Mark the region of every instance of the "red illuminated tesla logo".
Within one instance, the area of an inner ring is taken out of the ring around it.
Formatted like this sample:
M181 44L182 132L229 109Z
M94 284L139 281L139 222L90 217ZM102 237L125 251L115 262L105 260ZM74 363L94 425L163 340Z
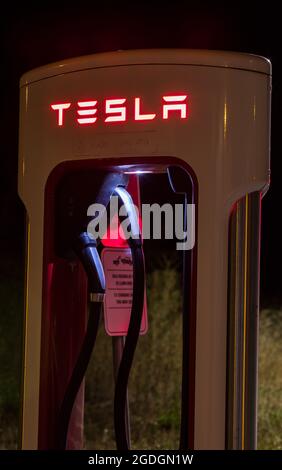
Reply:
M98 115L101 110L97 100L79 101L76 103L61 103L51 104L51 108L56 112L57 124L59 126L63 126L66 114L71 107L75 107L77 115L76 120L79 125L89 125L94 124L98 119L102 119L105 123L122 122L127 121L127 102L126 98L120 98L116 99L106 99L103 104L103 117L98 118ZM187 95L162 96L161 117L162 119L167 120L171 115L176 114L181 119L186 119L188 115L187 104ZM157 117L157 113L149 113L145 111L140 97L135 97L133 105L133 121L149 121L153 120Z

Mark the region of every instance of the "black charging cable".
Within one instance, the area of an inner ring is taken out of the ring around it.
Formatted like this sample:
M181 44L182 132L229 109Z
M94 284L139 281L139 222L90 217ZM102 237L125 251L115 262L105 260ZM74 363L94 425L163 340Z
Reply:
M56 433L56 448L62 450L66 449L69 424L74 403L88 366L97 336L105 292L105 280L103 268L97 249L97 240L89 236L89 234L86 230L78 236L74 249L83 266L87 276L88 280L89 301L88 302L88 322L86 331L82 346L60 407L59 412ZM98 194L94 201L106 210L112 195L117 186L126 186L128 182L128 175L116 171L107 173L102 183ZM104 214L102 213L95 217L99 223Z
M195 254L192 254L192 250L183 250L183 266L182 289L183 293L182 316L182 367L181 416L179 450L184 451L190 450L193 445L194 435L194 418L192 415L194 406L190 406L195 402L194 390L195 362L193 347L193 341L195 341L195 331L196 327L193 313L192 275L194 268L195 258ZM171 187L174 192L183 196L184 213L183 228L188 237L188 230L192 229L188 226L187 213L187 203L191 204L195 204L195 184L190 176L182 167L174 166L169 166L167 169L168 176Z
M128 243L131 250L133 269L133 292L130 321L116 381L114 403L114 417L115 431L117 450L122 451L129 450L129 445L126 428L126 407L127 391L129 376L140 332L143 310L144 300L145 278L144 256L142 244L142 239L136 212L131 196L124 188L117 188L115 193L119 198L119 205L123 205L125 209L125 214L128 218L130 222L130 236L128 239Z
M67 445L67 439L69 424L73 407L76 397L81 385L88 366L95 343L98 331L100 318L103 304L105 289L105 279L103 269L97 249L97 245L96 240L92 239L85 231L78 238L76 250L78 256L86 272L88 279L89 302L88 315L88 320L86 332L79 355L76 362L61 405L59 413L57 429L57 443L56 448L60 450L65 450Z
M118 196L119 208L123 205L125 209L125 216L130 220L130 235L128 243L131 250L133 269L133 292L130 321L127 335L116 381L114 405L114 418L117 450L129 450L126 429L126 401L129 376L140 331L144 301L145 277L144 258L141 235L136 212L131 196L125 189L128 179L123 175L112 173L106 178L96 201L107 207L112 195ZM96 340L105 291L105 281L103 269L97 249L97 241L84 231L79 237L75 250L84 268L88 278L89 293L89 312L87 328L83 343L64 396L59 413L57 431L56 448L60 450L66 449L69 424L74 403L88 366ZM120 222L124 221L121 215Z

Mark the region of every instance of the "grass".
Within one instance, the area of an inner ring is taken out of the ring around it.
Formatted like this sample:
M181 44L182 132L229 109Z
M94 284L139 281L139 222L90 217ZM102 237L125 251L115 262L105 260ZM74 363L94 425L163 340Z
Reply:
M19 280L3 283L0 278L0 449L6 448L13 449L17 447L18 433L18 422L21 384L22 332L23 294L22 282Z
M258 426L258 449L282 449L282 311L264 310L261 315L260 322L260 345L259 368L259 393Z
M153 271L148 278L148 295L149 329L148 334L140 339L130 378L130 403L132 430L132 448L176 448L178 440L179 416L181 342L181 302L178 277L175 271L166 265L163 269ZM0 449L14 449L17 445L21 366L21 340L23 301L21 280L7 282L0 278ZM263 310L260 317L259 393L258 449L282 449L282 312L277 310ZM112 421L113 380L111 339L104 334L104 329L100 328L94 356L89 367L86 382L85 428L86 434L86 448L109 449L114 448L114 437Z
M161 449L168 448L177 448L178 442L181 359L181 308L177 277L174 271L168 268L153 272L148 280L148 295L149 329L147 334L139 339L139 343L130 377L129 391L132 435L132 447L140 449L147 448ZM113 411L112 407L113 393L111 342L101 328L95 353L88 372L86 384L86 444L88 448L104 448L111 449L115 448L114 437L112 422ZM92 440L95 435L97 440ZM99 357L99 361L94 359Z

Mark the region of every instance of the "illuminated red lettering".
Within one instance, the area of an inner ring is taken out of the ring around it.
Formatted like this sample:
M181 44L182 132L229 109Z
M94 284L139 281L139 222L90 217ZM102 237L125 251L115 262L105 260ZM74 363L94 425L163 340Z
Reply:
M163 119L168 119L168 115L169 111L180 111L180 115L181 119L185 119L187 115L187 104L182 102L186 101L187 95L181 95L177 96L163 96L163 100L167 103L170 103L168 104L163 104Z
M58 111L58 125L61 126L63 125L63 111L71 107L71 103L61 103L59 104L52 104L51 107L54 110Z
M78 101L77 104L77 122L81 125L93 124L99 119L104 120L105 123L124 122L127 120L127 99L125 98L119 98L115 99L106 99L100 103L96 100ZM175 113L178 119L186 119L188 116L188 112L187 95L170 95L162 96L162 110L159 119L168 120ZM128 106L130 109L130 117L133 114L132 120L137 121L149 121L153 120L157 117L157 113L144 113L143 105L141 97L135 97L132 104ZM57 126L63 126L64 124L65 115L64 111L71 107L72 103L57 103L55 104L51 104L51 108L57 112ZM104 114L103 111L103 105L104 107Z
M97 119L97 117L92 117L96 114L97 110L95 107L97 103L96 99L95 101L88 101L78 102L79 109L80 108L90 108L88 109L81 109L77 110L77 114L80 116L92 116L90 117L77 118L78 123L83 125L95 123Z
M135 119L136 121L141 120L151 120L155 118L156 116L156 114L141 114L140 111L140 98L135 98Z
M106 114L116 114L113 116L109 116L105 118L105 122L113 122L126 121L126 108L123 106L119 107L115 105L120 105L125 103L126 99L107 99L105 103L105 110Z

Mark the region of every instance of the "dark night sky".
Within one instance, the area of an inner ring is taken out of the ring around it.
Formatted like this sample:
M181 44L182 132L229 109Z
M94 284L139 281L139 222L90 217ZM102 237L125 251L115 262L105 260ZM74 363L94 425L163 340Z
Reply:
M81 1L75 7L68 4L63 8L23 5L19 7L15 5L2 12L0 21L2 38L1 69L2 86L1 107L2 117L1 122L0 197L1 245L0 254L9 252L15 263L20 262L23 249L24 219L24 210L17 196L18 96L18 85L21 74L33 68L63 59L92 53L122 49L179 47L230 50L260 54L271 59L273 66L272 143L272 186L263 203L262 262L262 275L261 279L262 301L264 305L271 303L282 304L282 248L280 231L281 177L280 127L282 74L281 63L281 45L282 25L276 2L265 2L263 6L255 1L253 10L237 3L227 10L214 6L207 8L201 1L201 8L194 7L197 2L184 1L159 4L155 2L153 6L145 2L124 7L122 2L108 3L103 7L96 2L88 3ZM10 264L2 263L0 274L4 275Z

